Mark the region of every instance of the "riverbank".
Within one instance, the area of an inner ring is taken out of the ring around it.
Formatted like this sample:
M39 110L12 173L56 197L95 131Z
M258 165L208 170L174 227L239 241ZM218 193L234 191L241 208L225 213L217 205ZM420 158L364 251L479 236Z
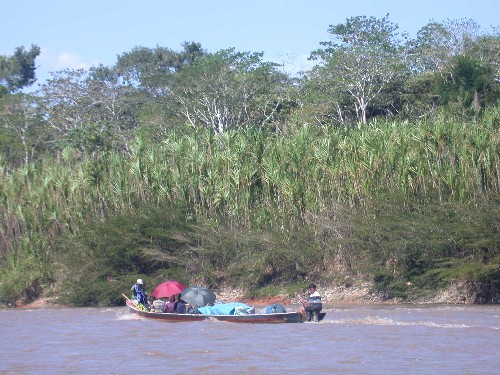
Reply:
M500 303L499 295L493 295L483 286L467 282L455 282L445 289L433 292L424 297L405 300L394 298L388 298L374 289L371 283L362 283L358 285L346 286L318 285L318 289L321 294L324 303L333 304L337 303L360 304L496 304ZM280 294L276 295L261 296L254 298L246 298L246 290L226 287L214 290L217 297L217 301L226 302L238 301L254 306L265 306L276 303L287 305L300 304L305 295L288 296ZM56 297L41 297L29 303L19 299L14 306L7 306L18 308L58 308L70 306L59 304Z
M388 298L382 293L376 291L371 283L362 283L358 285L346 286L324 286L318 285L318 290L322 297L323 303L333 304L338 303L361 304L496 304L500 303L500 297L496 291L492 291L490 287L476 283L466 282L456 282L451 284L446 288L441 290L437 290L425 296L404 300L397 298ZM300 295L292 297L282 295L268 296L251 299L244 299L245 293L243 290L227 288L219 290L216 294L221 301L238 301L257 306L262 306L274 303L280 303L285 305L298 304L305 297Z

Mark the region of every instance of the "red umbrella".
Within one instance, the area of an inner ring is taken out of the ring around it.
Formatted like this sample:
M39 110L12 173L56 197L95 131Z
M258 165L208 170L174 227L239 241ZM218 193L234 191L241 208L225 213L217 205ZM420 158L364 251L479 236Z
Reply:
M167 298L171 296L176 294L180 294L186 287L185 285L177 281L173 280L168 280L159 284L150 295L156 299L163 298Z

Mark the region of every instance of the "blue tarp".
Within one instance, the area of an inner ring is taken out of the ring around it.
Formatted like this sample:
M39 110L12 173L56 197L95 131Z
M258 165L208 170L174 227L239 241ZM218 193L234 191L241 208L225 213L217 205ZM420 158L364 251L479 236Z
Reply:
M212 306L199 307L198 310L201 314L208 315L235 315L235 312L239 312L246 311L246 313L254 313L255 309L243 303L235 302L229 303L218 303Z
M283 305L279 304L273 304L266 307L259 312L262 314L281 313L286 313L286 310Z

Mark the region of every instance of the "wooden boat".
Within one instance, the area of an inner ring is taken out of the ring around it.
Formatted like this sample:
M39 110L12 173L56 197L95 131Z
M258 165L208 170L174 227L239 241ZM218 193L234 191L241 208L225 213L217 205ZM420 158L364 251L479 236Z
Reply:
M304 316L298 312L275 313L267 314L253 314L231 315L215 315L193 314L164 313L145 311L137 307L136 302L123 295L130 312L139 316L150 319L155 319L170 322L188 322L208 320L213 320L237 323L265 323L269 324L278 323L300 323L304 321ZM321 313L319 319L320 321L325 315L325 313Z
M153 319L168 321L173 322L182 322L199 321L205 320L209 317L204 315L198 314L188 314L166 313L155 312L149 311L145 311L137 307L136 302L129 299L127 299L126 302L130 312L142 317Z

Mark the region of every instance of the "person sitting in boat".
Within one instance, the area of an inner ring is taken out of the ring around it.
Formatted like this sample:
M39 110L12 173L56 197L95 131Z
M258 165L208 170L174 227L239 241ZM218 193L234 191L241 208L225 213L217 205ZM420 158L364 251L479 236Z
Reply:
M186 312L186 302L180 299L180 294L176 294L175 297L175 311L176 313L185 314Z
M175 297L173 294L172 296L170 296L168 301L165 305L164 308L164 312L169 313L174 313L175 311L176 304Z
M144 284L142 279L138 279L136 283L131 287L131 290L133 297L138 301L136 302L148 307L147 294L145 290Z
M153 310L156 312L164 312L164 308L166 304L165 300L162 298L158 298L160 299L155 299L152 304L153 306Z

